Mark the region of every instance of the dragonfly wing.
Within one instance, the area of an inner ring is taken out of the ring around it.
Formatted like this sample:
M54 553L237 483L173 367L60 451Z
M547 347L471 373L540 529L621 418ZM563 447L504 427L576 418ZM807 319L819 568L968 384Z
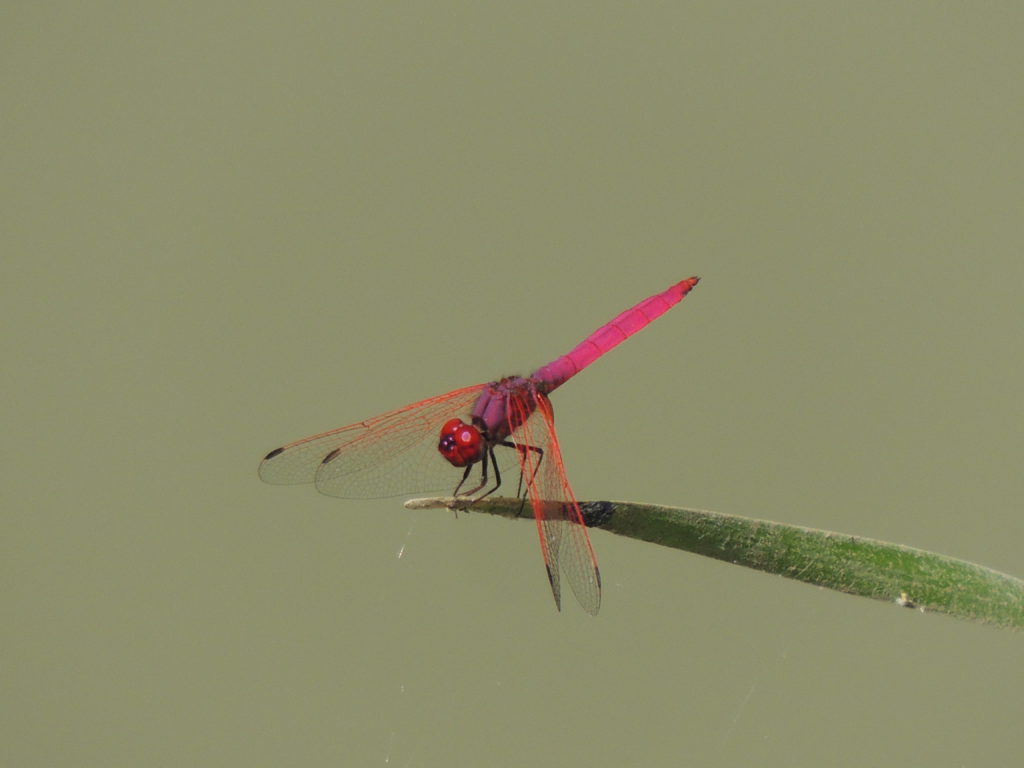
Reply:
M442 457L437 449L441 426L451 417L466 417L484 385L475 385L417 402L363 421L299 440L270 452L259 466L259 476L266 482L280 484L315 483L318 490L329 495L350 498L376 498L428 491L453 491L462 473Z
M522 475L536 519L542 550L556 604L560 607L560 574L564 574L578 601L588 613L597 614L601 600L601 582L595 555L577 502L568 482L555 430L551 403L543 393L533 391L532 395L536 404L533 414L524 419L526 408L516 396L509 397L510 424L521 423L510 433L519 453Z

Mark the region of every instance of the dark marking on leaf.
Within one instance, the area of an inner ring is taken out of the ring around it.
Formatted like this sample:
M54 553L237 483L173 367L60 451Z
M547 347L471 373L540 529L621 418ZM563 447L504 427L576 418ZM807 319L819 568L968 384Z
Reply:
M580 502L580 509L584 523L588 527L599 527L607 523L613 516L615 509L614 504L606 501Z

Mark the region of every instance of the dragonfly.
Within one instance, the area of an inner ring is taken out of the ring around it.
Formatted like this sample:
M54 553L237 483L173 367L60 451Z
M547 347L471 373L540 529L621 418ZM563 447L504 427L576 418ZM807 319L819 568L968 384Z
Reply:
M557 609L561 611L561 576L565 577L580 605L590 614L597 614L601 601L601 579L595 555L579 505L569 484L555 429L550 394L584 368L675 306L698 284L699 277L690 277L636 304L593 332L572 350L526 376L510 376L431 397L362 421L288 443L267 453L259 467L259 478L271 484L313 483L319 492L342 498L379 498L449 490L454 499L467 506L495 492L502 484L501 468L519 465L519 495L524 487L536 520L544 564Z

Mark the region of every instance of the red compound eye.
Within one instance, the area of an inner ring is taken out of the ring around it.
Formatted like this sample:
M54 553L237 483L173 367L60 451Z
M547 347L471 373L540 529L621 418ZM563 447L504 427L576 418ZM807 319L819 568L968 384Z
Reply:
M453 465L457 467L464 467L481 459L483 452L483 439L478 429L471 425L467 425L459 419L451 419L442 426L438 448L439 452Z

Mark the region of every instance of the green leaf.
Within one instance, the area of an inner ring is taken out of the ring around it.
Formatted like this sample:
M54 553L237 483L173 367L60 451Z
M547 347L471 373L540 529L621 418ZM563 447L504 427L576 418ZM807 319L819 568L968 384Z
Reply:
M898 605L1011 628L1024 628L1024 580L968 562L919 549L863 537L707 511L624 502L580 502L587 525L627 537L671 547L847 593L891 602ZM469 510L508 517L532 517L530 506L517 499L487 498L472 504ZM466 507L450 499L416 499L406 503L408 508Z

